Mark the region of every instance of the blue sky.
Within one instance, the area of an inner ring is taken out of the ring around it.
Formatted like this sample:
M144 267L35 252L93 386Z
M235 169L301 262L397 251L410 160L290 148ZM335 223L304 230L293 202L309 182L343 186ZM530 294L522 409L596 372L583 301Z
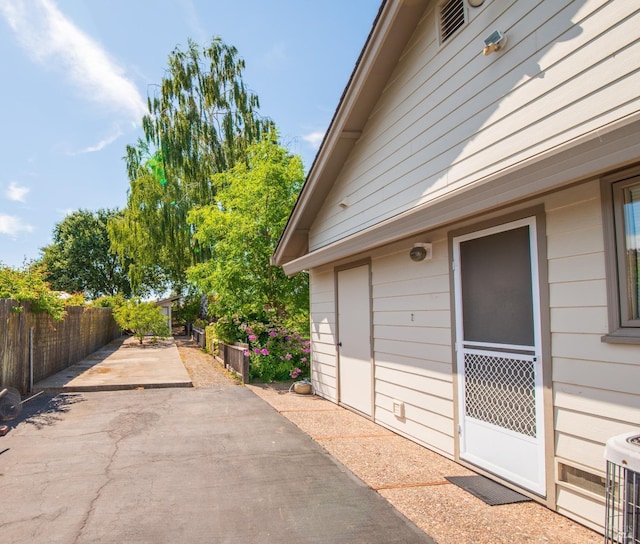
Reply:
M69 212L79 209L120 208L125 205L128 183L123 158L126 145L135 143L142 134L139 121L146 110L147 89L162 80L169 52L189 39L205 44L215 35L237 48L246 65L244 83L261 98L261 114L273 119L279 128L283 143L293 152L301 155L308 169L333 114L380 6L378 0L0 0L0 116L2 131L0 157L0 263L15 267L40 256L40 248L50 243L52 230Z

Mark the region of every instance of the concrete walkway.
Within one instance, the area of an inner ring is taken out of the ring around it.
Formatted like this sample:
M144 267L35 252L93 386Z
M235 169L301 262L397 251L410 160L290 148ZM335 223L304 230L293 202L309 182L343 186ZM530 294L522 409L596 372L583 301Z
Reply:
M78 392L118 390L142 388L191 387L192 382L181 360L173 338L158 341L152 344L149 338L140 346L138 339L131 337L120 337L78 363L33 385L35 392L42 391L51 393L66 392Z

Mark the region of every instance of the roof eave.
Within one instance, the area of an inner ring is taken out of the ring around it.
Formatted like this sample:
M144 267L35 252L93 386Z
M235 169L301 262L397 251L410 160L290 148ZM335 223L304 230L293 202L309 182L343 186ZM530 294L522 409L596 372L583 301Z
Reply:
M398 61L430 0L384 0L330 124L296 203L271 259L273 265L280 266L307 253L309 230L335 180L360 136L370 114L383 91Z
M582 180L591 179L600 174L634 163L640 155L640 141L637 136L640 129L640 111L604 126L515 165L487 176L455 191L451 191L431 201L422 204L352 235L285 262L283 268L288 276L380 247L474 216L487 210L538 196Z

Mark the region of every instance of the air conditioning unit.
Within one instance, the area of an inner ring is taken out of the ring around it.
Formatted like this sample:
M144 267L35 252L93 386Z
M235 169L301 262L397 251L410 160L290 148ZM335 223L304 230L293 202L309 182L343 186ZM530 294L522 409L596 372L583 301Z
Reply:
M640 433L632 432L610 438L606 443L605 456L607 466L605 540L605 544L640 544Z

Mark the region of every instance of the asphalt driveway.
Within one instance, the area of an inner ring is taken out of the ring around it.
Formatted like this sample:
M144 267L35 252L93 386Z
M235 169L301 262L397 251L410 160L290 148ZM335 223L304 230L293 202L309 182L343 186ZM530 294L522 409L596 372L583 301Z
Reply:
M42 395L26 405L20 420L7 436L0 438L0 542L23 543L239 543L358 543L367 544L434 543L427 536L330 456L310 438L244 387L218 387L89 392Z

